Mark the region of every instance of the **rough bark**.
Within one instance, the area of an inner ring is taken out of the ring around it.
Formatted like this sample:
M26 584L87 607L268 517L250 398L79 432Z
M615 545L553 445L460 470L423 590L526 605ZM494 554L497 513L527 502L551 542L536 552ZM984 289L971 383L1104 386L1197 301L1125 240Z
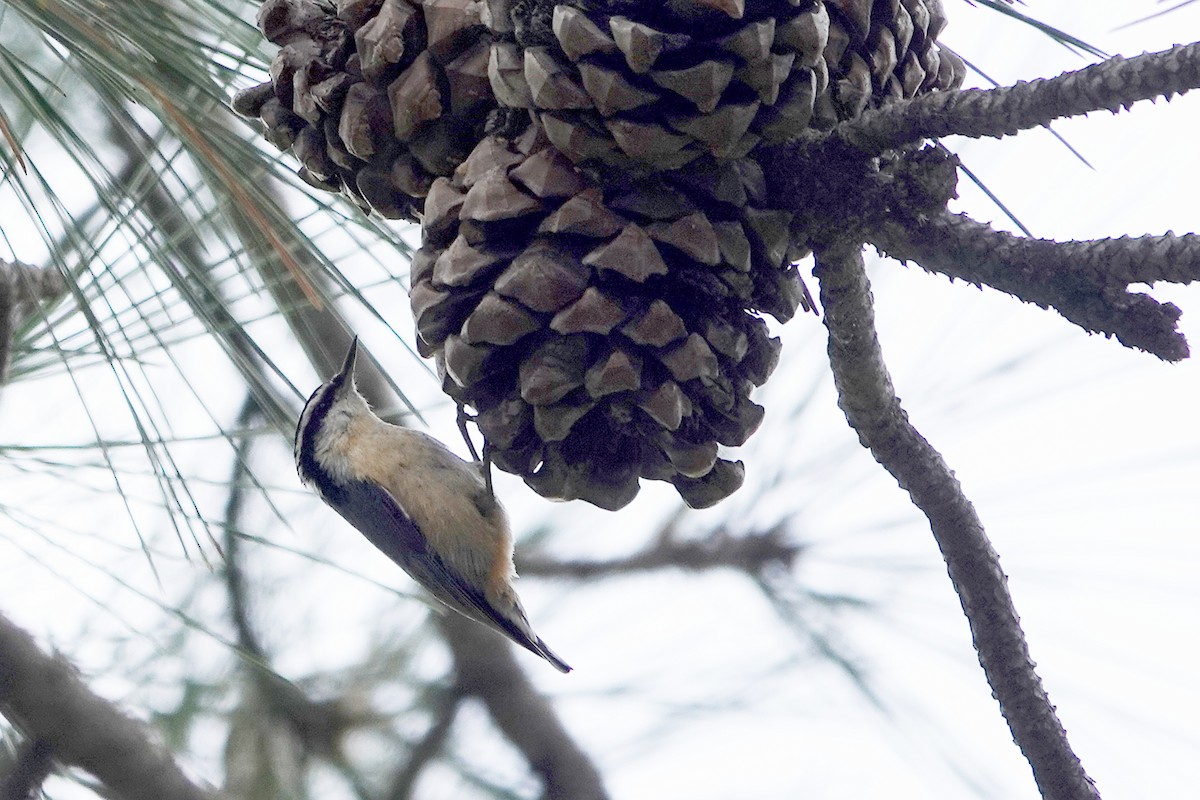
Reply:
M852 427L880 464L891 473L928 520L969 623L977 656L1018 746L1030 764L1037 784L1045 800L1098 800L1099 794L1074 752L1037 673L997 555L972 504L940 454L911 424L895 393L875 331L873 305L859 244L836 244L817 253L817 273L829 336L828 351L841 407Z

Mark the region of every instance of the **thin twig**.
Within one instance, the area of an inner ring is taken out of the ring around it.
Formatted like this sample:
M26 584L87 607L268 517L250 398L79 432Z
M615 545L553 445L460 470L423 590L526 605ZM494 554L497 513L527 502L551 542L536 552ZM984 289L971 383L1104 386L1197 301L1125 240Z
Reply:
M60 274L55 269L45 269L15 261L11 262L0 261L0 387L6 382L14 334L36 311L37 304L51 300L64 292L64 283Z
M238 648L248 659L259 665L265 665L265 650L260 643L251 623L248 605L246 583L241 564L240 522L245 502L245 480L250 472L248 461L253 440L252 436L243 434L236 437L233 466L223 517L225 563L222 572L229 604L229 612L236 632ZM236 424L238 431L248 431L249 427L260 414L260 406L251 396L247 396L239 413Z
M15 295L16 291L15 282L12 276L13 265L0 261L0 387L7 381L7 367L9 362L12 343L16 300Z
M1016 743L1032 767L1036 783L1046 800L1098 800L1099 794L1074 752L1036 671L998 558L970 501L942 457L911 424L894 391L875 332L873 306L860 246L852 241L834 244L818 252L816 268L829 336L828 351L842 410L864 445L910 495L915 504L927 517L970 625L979 660Z
M162 745L154 741L147 725L128 717L109 701L97 696L83 683L74 667L62 657L49 655L38 647L33 637L0 614L0 711L31 737L49 742L59 763L78 766L92 774L122 800L213 800L215 795L189 781Z

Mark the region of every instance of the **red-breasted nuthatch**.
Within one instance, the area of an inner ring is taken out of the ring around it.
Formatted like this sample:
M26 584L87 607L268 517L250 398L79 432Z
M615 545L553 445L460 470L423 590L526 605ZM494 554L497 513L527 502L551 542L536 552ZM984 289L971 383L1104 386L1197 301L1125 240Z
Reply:
M572 670L533 632L514 588L513 542L505 513L486 486L481 470L450 452L439 441L423 433L386 423L374 414L353 383L358 339L354 339L340 372L317 389L307 401L295 433L294 452L299 475L323 500L440 601L454 610L495 629L565 672Z

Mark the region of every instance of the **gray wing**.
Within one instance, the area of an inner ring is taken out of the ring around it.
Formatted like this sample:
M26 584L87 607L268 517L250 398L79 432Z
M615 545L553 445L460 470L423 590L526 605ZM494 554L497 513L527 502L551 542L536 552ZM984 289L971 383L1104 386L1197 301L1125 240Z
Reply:
M472 585L430 548L427 540L418 527L388 491L371 481L352 481L341 487L345 493L335 508L352 525L380 550L442 602L463 613L489 623L527 649L549 661L561 671L570 671L569 667L549 649L539 637L533 639L488 602L481 589Z

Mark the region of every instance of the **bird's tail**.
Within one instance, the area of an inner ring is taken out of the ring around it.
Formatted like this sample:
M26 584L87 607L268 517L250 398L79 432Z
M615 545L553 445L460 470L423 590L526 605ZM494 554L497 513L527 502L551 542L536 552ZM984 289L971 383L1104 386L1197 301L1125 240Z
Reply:
M543 658L561 672L567 673L572 671L572 667L564 661L538 636L534 633L523 608L515 593L510 589L503 597L492 599L480 597L474 607L455 602L451 607L501 633L531 652ZM502 605L506 610L500 611Z
M573 668L564 661L552 650L547 645L540 637L536 637L532 650L545 659L553 666L561 672L566 673L571 672Z

